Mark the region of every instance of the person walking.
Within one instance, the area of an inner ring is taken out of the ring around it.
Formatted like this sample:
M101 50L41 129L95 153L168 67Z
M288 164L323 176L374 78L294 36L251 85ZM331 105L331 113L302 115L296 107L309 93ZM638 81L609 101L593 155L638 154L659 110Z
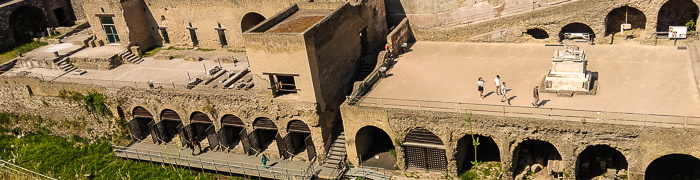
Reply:
M483 93L484 89L483 87L485 82L482 77L479 77L477 82L478 86L478 90L480 93L480 99L483 100Z
M196 156L194 146L195 146L193 140L191 138L187 141L186 145L187 143L188 148L190 148L192 152L192 156Z
M532 105L535 107L538 107L539 105L539 97L538 86L536 85L533 90L533 94L534 102Z
M265 155L266 154L262 154L261 157L261 161L265 169L268 169L267 163L268 159Z
M201 144L200 143L197 136L194 137L193 145L198 147L199 149L199 154L203 153L202 152Z
M501 102L506 102L504 101L508 100L506 94L507 93L506 84L505 82L502 82L502 86L500 87L501 93L502 97L503 95Z
M496 95L501 95L500 92L500 88L501 90L500 85L501 85L500 82L500 76L498 75L497 74L495 80L494 78L494 83L496 87Z

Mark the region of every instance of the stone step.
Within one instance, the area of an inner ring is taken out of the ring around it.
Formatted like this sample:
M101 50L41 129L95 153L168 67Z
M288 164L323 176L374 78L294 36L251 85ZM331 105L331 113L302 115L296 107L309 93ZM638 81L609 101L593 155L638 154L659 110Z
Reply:
M338 164L340 161L340 159L329 159L331 158L327 159L325 164L333 164L331 165Z

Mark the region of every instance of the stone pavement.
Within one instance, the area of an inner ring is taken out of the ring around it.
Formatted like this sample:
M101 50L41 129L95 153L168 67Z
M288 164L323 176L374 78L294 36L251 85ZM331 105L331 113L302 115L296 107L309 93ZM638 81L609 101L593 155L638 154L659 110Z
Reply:
M532 91L535 85L540 85L551 66L551 58L554 50L562 46L544 46L544 44L502 44L438 42L416 42L408 53L401 55L394 66L388 73L389 77L381 81L367 96L372 97L490 104L499 106L508 104L500 101L502 97L494 94L493 78L498 74L506 84L511 105L517 106L532 106ZM540 100L544 102L544 108L558 108L680 115L700 116L700 97L688 50L680 50L675 46L648 46L624 44L622 45L579 45L587 52L588 69L599 74L597 95L575 95L571 97L559 97L555 94L540 93ZM476 82L479 77L483 77L486 82L484 94L488 95L483 101L479 99Z
M277 179L308 179L307 168L311 165L303 162L295 162L282 160L272 159L268 162L269 169L265 169L261 163L260 157L214 151L206 151L193 157L190 150L185 148L169 145L161 145L137 142L125 147L114 147L114 151L116 156L144 161L161 162L169 164L175 164L192 168L198 171L202 169L213 171L217 171L221 174L226 174L231 173L241 175ZM200 150L196 149L197 153Z

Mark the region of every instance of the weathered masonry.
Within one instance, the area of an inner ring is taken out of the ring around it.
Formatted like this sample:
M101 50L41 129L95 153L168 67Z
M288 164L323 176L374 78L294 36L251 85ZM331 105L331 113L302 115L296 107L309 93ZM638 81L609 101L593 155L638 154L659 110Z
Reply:
M502 162L504 167L509 167L510 177L514 177L524 168L523 159L536 159L550 171L559 172L578 178L589 178L589 169L593 169L594 160L602 154L612 162L608 168L628 171L630 179L656 179L670 173L687 172L697 172L685 177L700 178L697 164L700 158L700 145L697 140L700 132L694 130L631 126L596 123L585 123L554 119L523 118L473 114L472 119L474 136L481 138L477 158L481 161ZM399 168L416 171L426 171L449 172L452 177L469 169L473 160L473 149L469 125L465 124L466 114L425 110L415 110L344 104L341 108L347 138L348 157L351 162L358 164L366 158L374 156L373 149L394 149L398 153L396 164ZM669 163L672 161L687 162L696 166L690 167L684 164ZM374 138L384 136L388 138Z
M80 14L80 7L74 7L71 0L15 0L13 1L6 1L0 2L0 50L6 49L24 43L33 41L33 38L38 38L48 36L46 29L47 27L72 26L77 19L75 14Z

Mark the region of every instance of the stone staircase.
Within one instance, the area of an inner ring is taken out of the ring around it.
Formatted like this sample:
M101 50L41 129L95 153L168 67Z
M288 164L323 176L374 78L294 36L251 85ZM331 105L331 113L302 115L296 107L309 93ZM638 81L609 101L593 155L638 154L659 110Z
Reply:
M54 62L58 68L59 67L62 70L66 72L70 72L77 69L77 68L67 62L70 60L67 58L62 58L55 62Z
M315 176L319 179L337 179L341 177L345 169L346 152L345 145L345 136L342 130L340 133L330 146L326 158L325 162L321 166L321 171Z
M355 81L362 81L374 71L376 66L377 66L377 56L376 54L372 54L364 57L362 66L361 66L358 74L356 77Z
M138 56L134 55L131 51L126 51L123 53L118 55L126 62L129 62L134 64L138 64L144 61L143 60L143 59Z

